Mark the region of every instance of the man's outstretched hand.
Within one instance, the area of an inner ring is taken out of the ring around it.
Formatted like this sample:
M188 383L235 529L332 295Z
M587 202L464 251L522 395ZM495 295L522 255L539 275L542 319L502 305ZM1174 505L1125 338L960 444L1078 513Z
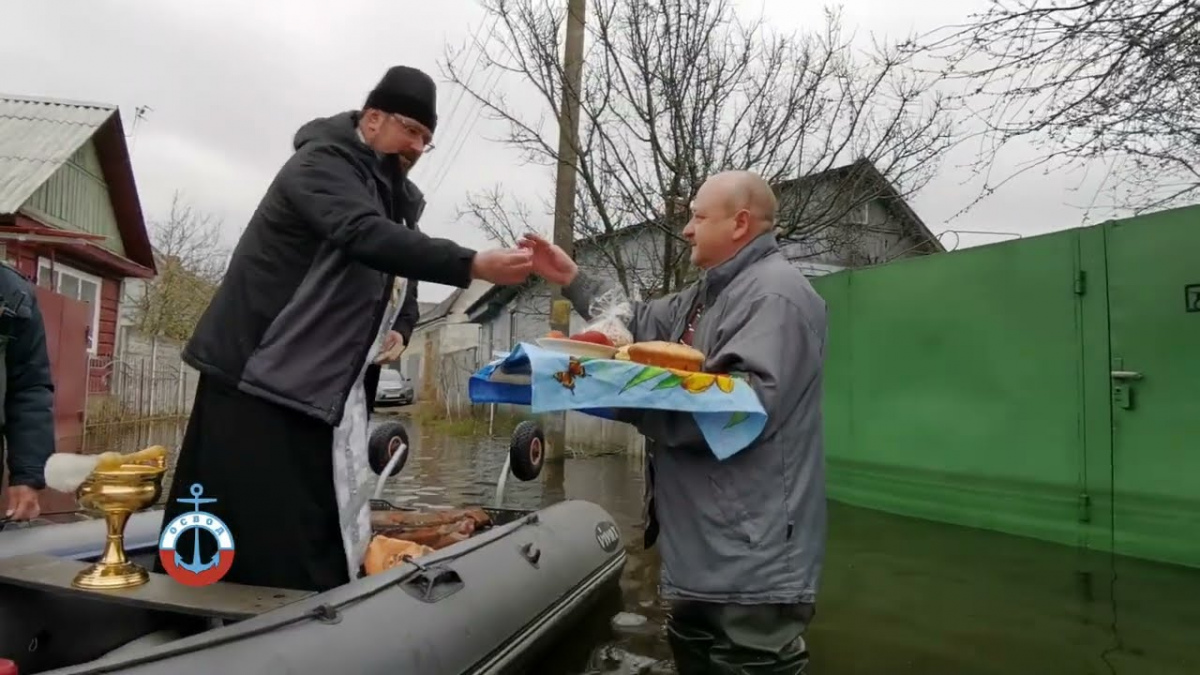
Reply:
M498 249L478 252L474 257L471 268L471 278L482 279L497 285L515 285L524 282L532 271L532 264L533 254L528 250L521 248L515 249Z
M532 272L548 281L561 286L567 286L574 280L578 272L578 266L566 253L562 248L552 243L539 235L530 233L525 235L518 245L521 249L532 251Z

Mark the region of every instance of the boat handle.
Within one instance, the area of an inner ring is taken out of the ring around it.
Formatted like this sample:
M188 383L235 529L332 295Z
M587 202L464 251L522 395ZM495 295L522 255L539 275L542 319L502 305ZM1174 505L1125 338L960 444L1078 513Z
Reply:
M520 547L520 551L524 558L531 564L536 567L540 559L541 552L539 548L535 546L532 542L527 542Z
M402 588L414 597L423 602L435 603L456 593L464 587L464 582L457 572L439 564L426 568L403 583Z
M1139 380L1143 377L1141 373L1133 371L1127 371L1115 370L1110 372L1113 380Z

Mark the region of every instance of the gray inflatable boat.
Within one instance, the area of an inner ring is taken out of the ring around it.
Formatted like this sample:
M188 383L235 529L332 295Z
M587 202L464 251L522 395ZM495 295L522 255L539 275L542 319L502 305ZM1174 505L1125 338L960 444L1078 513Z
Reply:
M0 531L0 674L15 664L18 674L134 673L147 675L320 673L424 675L521 672L535 667L539 656L601 600L614 592L626 558L622 538L609 512L586 501L565 501L533 512L479 506L488 523L465 539L332 590L317 594L225 583L192 588L152 572L149 584L123 591L80 590L70 585L74 574L100 555L106 533L103 519ZM135 513L126 527L125 542L130 558L150 570L158 553L161 511ZM413 513L379 500L371 501L377 532ZM525 480L540 472L541 456L530 458L528 442L511 448L534 470L518 475ZM373 462L380 474L395 475L399 466L394 462L383 471ZM540 432L533 451L540 455Z

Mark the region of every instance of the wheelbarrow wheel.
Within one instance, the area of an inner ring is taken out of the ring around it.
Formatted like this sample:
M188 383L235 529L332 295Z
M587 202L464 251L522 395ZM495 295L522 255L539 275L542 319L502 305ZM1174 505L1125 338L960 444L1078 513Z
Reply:
M510 448L510 470L517 479L524 482L535 480L539 476L543 466L545 457L545 438L542 430L534 421L524 421L517 425L512 434Z
M368 456L370 467L376 475L381 475L396 452L403 452L403 456L397 461L390 472L389 477L395 476L401 472L408 459L409 451L409 441L405 427L400 422L386 422L375 426L370 435L368 445Z

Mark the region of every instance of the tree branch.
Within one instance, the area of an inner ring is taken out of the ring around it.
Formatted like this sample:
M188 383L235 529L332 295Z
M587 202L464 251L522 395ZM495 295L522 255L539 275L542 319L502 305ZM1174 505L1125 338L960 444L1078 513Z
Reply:
M989 195L1001 184L1040 166L1085 166L1095 161L1125 165L1122 171L1111 172L1104 185L1124 194L1119 201L1138 212L1196 198L1200 191L1200 5L1194 0L992 0L986 11L972 15L966 23L939 29L906 46L909 53L933 57L948 80L961 83L964 90L953 98L983 124L985 144L975 162L976 169L991 171L998 153L1015 139L1030 140L1041 156L995 183L989 179L982 192Z
M824 30L800 36L773 34L761 18L744 21L734 11L731 0L592 0L589 7L580 121L577 206L573 227L578 239L591 239L577 247L577 256L614 271L627 291L651 294L674 290L687 278L687 246L680 233L686 216L672 216L666 206L676 197L689 201L707 176L728 169L753 169L775 184L791 184L777 234L786 242L809 242L815 254L836 249L847 214L878 195L861 190L866 184L795 181L866 159L906 198L926 185L950 142L950 125L944 103L932 90L932 78L920 78L901 49L877 45L867 53L854 49L835 12L829 12ZM564 79L559 55L566 11L558 0L482 0L497 29L478 45L482 66L513 76L528 93L516 106L505 96L476 88L452 57L443 64L443 74L509 129L503 143L518 150L526 161L552 168L558 161L556 128L542 128L547 114L556 118ZM644 223L656 236L631 238L618 233ZM479 215L479 195L469 198L467 211ZM529 115L529 100L536 100L542 114ZM483 209L493 225L501 220L494 210Z

